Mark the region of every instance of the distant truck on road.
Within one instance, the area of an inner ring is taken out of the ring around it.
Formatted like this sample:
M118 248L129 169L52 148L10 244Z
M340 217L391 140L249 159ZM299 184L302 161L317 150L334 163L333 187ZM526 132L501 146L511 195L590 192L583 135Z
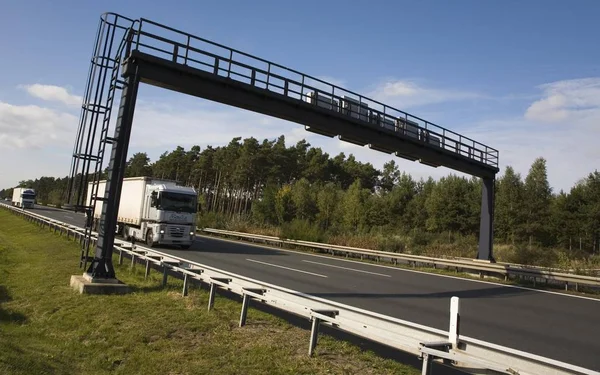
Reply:
M196 189L190 187L180 186L174 181L144 177L123 178L116 230L127 240L134 238L139 241L143 241L150 247L158 245L176 245L187 250L195 240L196 216L198 206ZM93 216L93 228L97 231L103 204L102 200L97 202ZM105 193L106 181L100 181L97 193L99 197L103 197ZM88 183L87 202L91 203L92 183Z
M14 206L24 208L34 208L36 196L35 190L30 188L13 188L12 205Z

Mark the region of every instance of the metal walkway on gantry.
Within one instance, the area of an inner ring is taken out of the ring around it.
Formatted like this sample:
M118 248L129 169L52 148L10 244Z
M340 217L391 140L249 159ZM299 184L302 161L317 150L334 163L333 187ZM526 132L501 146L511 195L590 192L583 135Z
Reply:
M97 253L101 247L112 246L114 234L104 232L103 227L114 228L135 104L139 83L144 83L234 106L301 124L309 131L359 145L435 167L442 166L483 178L483 190L479 258L491 259L492 214L493 210L493 181L498 170L499 151L452 131L374 100L280 65L143 18L135 20L111 13L102 16L97 36L71 168L72 181L69 187L69 197L76 207L93 210L97 201L103 202ZM100 177L105 147L112 144L105 197L98 197L92 192L92 202L84 202L84 192L89 182L97 182ZM117 90L121 90L121 101L114 136L109 136L109 127L114 97ZM108 236L106 244L102 235ZM94 165L94 173L89 173Z
M271 62L141 18L132 43L130 55L124 57L128 67L136 66L142 82L291 121L305 125L307 130L331 137L337 136L342 140L412 160L417 160L432 166L443 166L479 177L493 177L498 171L498 151L486 145L402 111L307 75Z

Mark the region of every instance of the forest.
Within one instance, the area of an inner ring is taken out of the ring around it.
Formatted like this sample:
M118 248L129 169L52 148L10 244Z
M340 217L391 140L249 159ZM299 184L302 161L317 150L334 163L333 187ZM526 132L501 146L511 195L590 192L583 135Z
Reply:
M165 152L153 163L144 152L134 154L128 161L126 176L150 176L174 180L197 189L200 203L198 226L235 230L344 245L418 254L473 257L477 251L481 197L481 181L476 178L466 178L451 174L436 181L432 178L417 180L399 169L392 159L379 170L344 153L333 156L303 140L286 148L284 135L276 139L234 138L226 146L185 149L181 147ZM496 179L494 222L494 248L496 259L502 261L568 268L583 268L600 263L600 174L597 170L583 177L567 192L553 192L548 182L546 160L540 156L532 164L526 176L521 176L508 165ZM19 186L36 188L39 203L57 205L65 204L68 178L40 177L34 180L20 181ZM0 197L11 196L13 189L2 189Z

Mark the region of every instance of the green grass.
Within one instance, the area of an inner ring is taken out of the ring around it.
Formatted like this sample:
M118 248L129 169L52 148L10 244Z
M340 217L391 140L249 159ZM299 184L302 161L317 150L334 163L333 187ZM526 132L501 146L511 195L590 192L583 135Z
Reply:
M307 357L309 331L294 326L272 315L250 308L246 327L237 327L241 304L218 295L213 311L207 312L208 292L192 287L187 297L181 297L182 282L170 277L167 289L160 288L162 274L152 271L149 280L143 280L143 266L130 271L128 262L116 267L118 278L135 288L134 292L124 296L106 296L80 295L69 287L69 276L82 273L77 264L79 245L0 209L0 374L274 374L324 374L377 373L418 374L419 370L360 350L357 346L321 334L315 357Z

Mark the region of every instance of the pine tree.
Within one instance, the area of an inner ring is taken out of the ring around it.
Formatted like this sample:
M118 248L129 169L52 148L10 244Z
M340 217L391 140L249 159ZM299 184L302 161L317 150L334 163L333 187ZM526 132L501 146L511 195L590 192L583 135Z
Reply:
M549 239L547 237L549 233L548 222L549 223L552 192L547 179L546 159L540 157L534 161L525 180L524 190L525 196L524 206L525 208L525 226L524 228L530 244L535 240L543 244L547 243Z
M498 182L495 205L495 227L494 231L497 237L504 241L509 242L514 244L520 237L522 233L524 221L524 186L520 174L516 174L512 167L507 166L504 175Z

